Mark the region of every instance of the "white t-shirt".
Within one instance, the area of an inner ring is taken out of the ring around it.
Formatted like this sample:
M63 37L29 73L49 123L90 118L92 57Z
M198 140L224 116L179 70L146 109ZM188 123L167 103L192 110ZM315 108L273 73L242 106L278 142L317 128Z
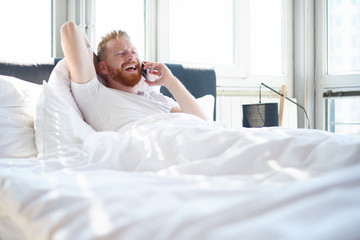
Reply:
M97 77L84 84L78 84L74 82L71 82L71 86L74 98L83 114L85 121L97 131L116 131L126 124L155 114L166 113L170 113L171 109L178 105L174 100L155 91L142 80L139 84L142 84L141 89L137 95L106 87L100 83Z

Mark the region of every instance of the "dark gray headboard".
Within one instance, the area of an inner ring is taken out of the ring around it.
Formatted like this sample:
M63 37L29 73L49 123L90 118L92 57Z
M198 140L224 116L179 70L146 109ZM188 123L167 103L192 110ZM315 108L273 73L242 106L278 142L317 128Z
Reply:
M215 121L216 91L216 79L215 70L212 68L199 67L185 66L181 64L166 64L175 76L179 79L195 98L198 98L208 94L214 95L215 100L214 113L214 119ZM18 62L12 62L0 61L0 75L12 76L31 82L42 84L43 80L48 80L51 72L54 67L61 58L52 58L46 61L30 63ZM165 88L161 88L161 92L166 95L172 97L168 90Z
M62 58L51 58L47 60L28 63L29 62L14 62L0 61L0 75L4 75L16 77L33 83L42 84L43 80L48 80L52 70L57 63Z

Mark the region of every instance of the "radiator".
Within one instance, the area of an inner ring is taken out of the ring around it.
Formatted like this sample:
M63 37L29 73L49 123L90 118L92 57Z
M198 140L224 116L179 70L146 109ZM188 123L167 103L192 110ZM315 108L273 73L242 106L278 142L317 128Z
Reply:
M235 128L242 127L242 121L243 117L242 110L242 105L245 104L259 103L259 95L255 92L248 92L233 90L219 89L217 92L216 117L217 121L222 122L230 126ZM292 128L297 128L297 106L289 101L285 99L284 106L283 127ZM280 103L280 98L273 94L266 94L266 93L262 95L261 103L266 103L275 102ZM295 99L291 99L295 101Z

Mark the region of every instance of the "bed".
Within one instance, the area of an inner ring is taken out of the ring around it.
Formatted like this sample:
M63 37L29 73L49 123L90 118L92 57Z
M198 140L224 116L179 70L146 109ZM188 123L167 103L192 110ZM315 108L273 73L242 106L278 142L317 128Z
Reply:
M81 113L72 99L65 59L51 59L45 62L27 63L1 61L0 66L0 130L0 239L92 239L300 239L360 239L360 138L356 136L342 136L316 130L289 129L278 127L233 129L217 121L204 121L187 114L165 114L152 116L127 125L117 132L96 132L84 122ZM210 116L215 120L216 78L214 69L210 68L167 64L173 72L194 95Z

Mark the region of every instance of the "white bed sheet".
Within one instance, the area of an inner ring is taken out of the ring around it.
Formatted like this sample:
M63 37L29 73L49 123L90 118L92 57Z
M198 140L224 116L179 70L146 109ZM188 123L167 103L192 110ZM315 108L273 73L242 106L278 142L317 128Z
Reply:
M0 210L24 232L27 239L244 239L359 239L360 235L360 139L356 137L346 137L319 131L300 130L277 128L249 129L227 129L212 123L201 123L197 118L184 114L169 114L153 116L126 126L118 132L104 132L91 134L83 145L75 146L59 159L50 153L36 159L0 159Z

